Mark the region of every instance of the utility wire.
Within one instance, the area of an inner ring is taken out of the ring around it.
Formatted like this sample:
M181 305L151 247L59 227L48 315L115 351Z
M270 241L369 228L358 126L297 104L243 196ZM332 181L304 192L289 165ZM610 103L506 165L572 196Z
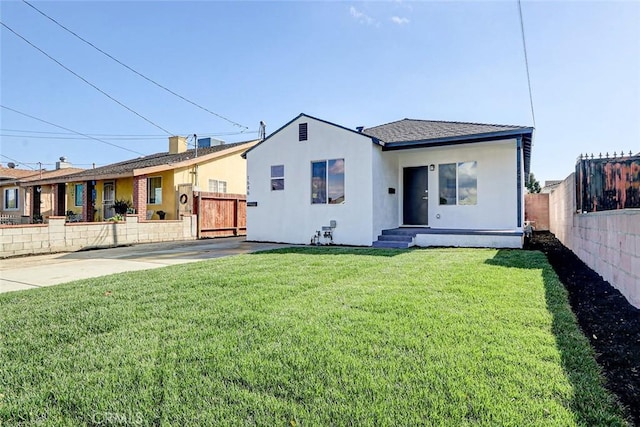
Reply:
M145 156L145 154L122 146L97 138L90 136L59 125L50 122L36 117L20 111L14 109L0 104L0 107L16 113L30 118L50 125L73 133L108 145L140 155Z
M527 78L530 103L533 124L534 128L536 125L533 100L531 83L529 67L526 44L522 10L521 4L521 0L518 0L518 5L520 21L521 30L523 46L525 62Z
M66 135L74 135L73 133L65 132L49 132L33 130L22 130L16 129L0 128L0 132L14 132L30 134L40 134L38 135L26 135L8 134L0 133L0 136L12 137L46 138L51 139L85 139L87 138L71 137L63 137ZM154 140L167 137L164 135L154 135L142 134L138 135L134 134L108 134L88 133L88 134L108 140L128 140L132 141L141 140ZM245 135L255 133L258 131L250 131L248 132L237 132L215 133L206 133L198 134L204 137L226 136L235 135Z
M107 93L72 70L32 43L24 37L15 31L4 23L0 21L0 24L31 46L36 49L63 68L81 80L124 108L141 118L152 125L170 135L172 135L172 133L142 115L118 100Z
M122 62L108 53L93 44L43 12L25 0L21 0L26 4L48 19L50 20L68 32L106 56L132 72L151 83L173 95L194 106L236 126L243 129L248 130L249 128L210 110L196 103L177 93L148 77Z
M28 167L33 170L35 170L35 168L31 167L28 163L24 163L17 160L9 157L5 155L1 154L0 155L0 156L5 158L17 164L18 165L24 165Z

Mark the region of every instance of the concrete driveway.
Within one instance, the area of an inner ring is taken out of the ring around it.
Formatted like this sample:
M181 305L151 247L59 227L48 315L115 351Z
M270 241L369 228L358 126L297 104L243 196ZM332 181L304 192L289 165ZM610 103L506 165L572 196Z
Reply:
M5 292L45 287L80 279L95 277L116 273L157 268L170 265L187 263L239 254L286 247L291 245L246 242L244 237L146 244L132 246L67 253L52 254L13 258L0 260L0 293Z

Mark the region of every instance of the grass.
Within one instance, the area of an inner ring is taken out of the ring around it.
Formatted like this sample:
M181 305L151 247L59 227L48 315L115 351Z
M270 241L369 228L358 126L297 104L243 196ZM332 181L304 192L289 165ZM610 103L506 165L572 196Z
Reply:
M440 249L407 251L300 247L81 281L55 287L0 295L0 425L270 425L293 426L318 425L626 425L619 409L605 390L589 344L577 327L564 290L544 256L538 252L459 249Z

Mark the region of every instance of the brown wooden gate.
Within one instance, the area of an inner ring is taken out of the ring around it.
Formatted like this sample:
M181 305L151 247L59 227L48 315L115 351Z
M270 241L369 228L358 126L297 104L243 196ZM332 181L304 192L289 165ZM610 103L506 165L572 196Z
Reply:
M234 194L203 192L194 192L194 211L197 215L198 219L198 238L226 237L231 236L242 236L246 235L246 195Z

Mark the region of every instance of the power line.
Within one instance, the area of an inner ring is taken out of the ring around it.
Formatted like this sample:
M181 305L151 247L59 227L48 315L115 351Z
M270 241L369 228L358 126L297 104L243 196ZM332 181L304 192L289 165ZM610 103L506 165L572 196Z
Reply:
M49 132L33 130L25 130L1 128L0 131L5 132L13 132L33 134L41 134L39 135L24 135L0 134L0 136L9 137L22 137L46 139L86 139L88 138L70 137L66 137L63 135L74 135L73 133L63 132ZM143 140L155 140L166 137L166 135L154 135L142 134L138 135L134 134L110 134L88 133L86 134L102 138L108 140L126 140L130 141ZM213 136L221 136L244 135L255 133L259 131L252 131L246 132L241 132L209 133L198 134L204 137Z
M87 84L124 108L146 121L152 125L170 135L172 135L172 133L142 115L118 100L107 93L72 70L32 43L24 37L15 31L4 23L0 21L0 24L34 48L43 54L63 68Z
M85 137L108 145L140 155L145 156L145 154L125 147L90 136L59 125L50 122L36 117L20 111L14 109L0 104L0 107L16 113L30 118L50 125Z
M527 52L524 27L523 21L523 17L521 4L521 0L518 0L518 5L520 20L521 29L523 46L525 62L527 78L530 103L533 125L535 128L536 124L535 117L531 83L529 67Z
M14 162L19 165L24 165L28 167L33 170L35 170L36 169L30 166L29 165L29 164L21 162L15 159L14 159L2 154L0 154L0 156L5 158L13 162Z
M160 88L194 106L236 126L247 130L249 128L229 119L202 106L177 93L148 77L122 62L108 53L93 44L43 12L25 0L21 0L26 4L51 21L93 48L132 72Z

